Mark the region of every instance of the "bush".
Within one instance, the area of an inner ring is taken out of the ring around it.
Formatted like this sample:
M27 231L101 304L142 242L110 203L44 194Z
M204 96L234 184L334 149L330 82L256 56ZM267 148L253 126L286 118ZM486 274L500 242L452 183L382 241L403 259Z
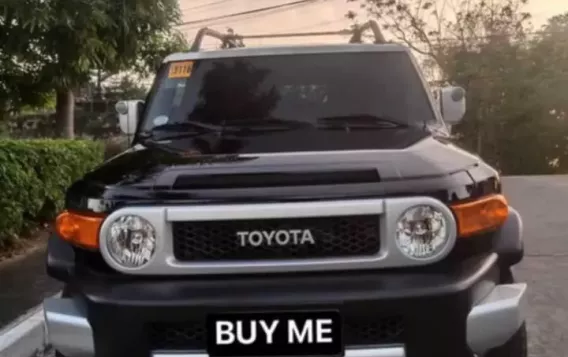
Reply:
M111 158L121 153L129 148L130 138L124 134L120 136L115 136L104 140L104 144L105 148L104 153L104 159L106 160Z
M22 140L0 139L0 249L4 248L20 236L41 224L52 220L58 211L62 208L66 189L76 180L102 162L104 149L102 143L93 141L71 140Z

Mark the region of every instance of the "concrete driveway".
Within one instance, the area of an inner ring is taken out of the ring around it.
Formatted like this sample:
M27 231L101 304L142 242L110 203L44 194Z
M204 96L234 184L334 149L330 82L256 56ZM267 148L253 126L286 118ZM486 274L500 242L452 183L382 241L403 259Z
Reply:
M538 176L524 177L509 177L504 180L505 191L511 204L520 211L524 219L525 259L515 270L518 280L526 281L529 285L529 296L530 312L528 324L530 344L529 357L559 357L568 355L568 176Z

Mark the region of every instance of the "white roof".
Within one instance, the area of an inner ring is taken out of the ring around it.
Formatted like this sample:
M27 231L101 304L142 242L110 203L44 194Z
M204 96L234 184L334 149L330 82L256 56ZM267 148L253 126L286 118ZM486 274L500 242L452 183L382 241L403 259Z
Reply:
M338 45L315 45L264 47L238 48L206 51L202 51L175 53L168 56L164 59L164 63L175 61L223 58L250 57L262 56L283 55L314 54L337 53L383 52L410 52L408 48L399 44L340 44Z

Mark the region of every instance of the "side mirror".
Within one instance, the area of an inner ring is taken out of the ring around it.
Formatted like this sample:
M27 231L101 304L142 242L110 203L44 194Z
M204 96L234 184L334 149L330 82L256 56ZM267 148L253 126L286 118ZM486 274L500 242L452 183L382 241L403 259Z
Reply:
M120 101L115 104L115 109L118 114L119 118L119 125L122 132L128 135L133 135L136 131L139 119L140 112L141 112L144 101L138 100L130 100L126 101Z
M444 121L449 125L454 125L459 123L463 118L465 114L466 110L466 93L464 89L460 87L455 87L451 86L440 89L440 103L441 111Z

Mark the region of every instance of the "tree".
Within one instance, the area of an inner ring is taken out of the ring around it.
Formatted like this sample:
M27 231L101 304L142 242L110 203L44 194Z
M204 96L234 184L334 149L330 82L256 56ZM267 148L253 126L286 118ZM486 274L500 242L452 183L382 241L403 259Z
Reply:
M568 100L566 100L568 91L568 12L553 17L539 30L531 43L531 73L535 78L534 83L535 89L540 93L539 100L544 108L543 118L552 124L557 134L563 137L554 143L561 152L555 165L560 170L566 170L568 166Z
M465 120L453 129L461 144L476 152L505 173L556 173L559 168L549 164L565 154L558 148L565 143L565 128L547 114L551 106L545 104L543 90L549 83L534 63L549 57L551 51L538 53L536 46L528 37L531 29L529 13L522 11L528 0L457 0L453 1L401 0L357 0L367 14L378 19L386 33L396 40L412 48L422 61L424 67L437 76L433 82L440 85L449 84L464 86L468 93L468 110ZM359 14L351 13L347 16L356 20Z
M157 34L148 39L139 50L138 60L134 67L137 73L146 76L152 75L157 71L163 59L171 53L189 51L189 46L185 38L181 33L173 31L168 31L170 32Z
M173 30L159 32L147 39L140 47L137 51L136 59L130 64L128 64L128 69L134 74L143 78L147 78L155 74L165 57L172 53L185 51L189 50L189 46L185 38L180 32ZM95 80L95 84L96 88L95 95L98 99L102 99L103 91L103 83L118 75L120 72L117 68L112 68L104 71L99 69L92 71L92 76Z
M139 62L139 53L151 46L157 36L168 37L173 31L173 26L179 21L180 13L176 0L7 0L1 9L5 15L0 20L0 33L7 28L14 44L5 51L7 57L14 61L32 67L38 78L37 82L43 85L47 83L56 93L57 126L62 136L73 137L73 119L74 99L73 90L88 82L93 70L108 73L114 73L132 68ZM18 48L22 42L28 44L26 49Z
M31 8L28 1L7 0L0 5L0 63L0 122L9 114L15 112L26 106L41 106L50 99L49 90L49 85L41 80L41 69L38 65L42 57L34 48L34 38L30 30L39 22L45 20L45 14L38 8ZM26 17L30 21L24 22L19 20Z
M346 0L350 2L359 2L362 10L368 15L377 19L382 27L386 31L398 42L402 42L424 57L428 62L438 66L444 76L444 67L448 63L445 51L457 48L468 51L478 49L480 45L487 43L488 39L500 39L508 40L524 37L527 22L530 18L530 14L521 10L528 0L495 0L491 1L479 0L443 0L439 1L431 0ZM359 14L350 11L346 16L355 20Z

